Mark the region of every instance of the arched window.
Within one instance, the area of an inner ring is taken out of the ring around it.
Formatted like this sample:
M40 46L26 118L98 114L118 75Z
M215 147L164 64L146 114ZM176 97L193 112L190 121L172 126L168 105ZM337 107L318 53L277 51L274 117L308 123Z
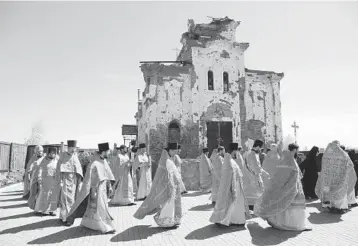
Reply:
M224 72L223 75L223 84L224 92L230 91L229 90L229 76L227 72Z
M208 90L214 90L214 82L213 73L210 69L208 72Z

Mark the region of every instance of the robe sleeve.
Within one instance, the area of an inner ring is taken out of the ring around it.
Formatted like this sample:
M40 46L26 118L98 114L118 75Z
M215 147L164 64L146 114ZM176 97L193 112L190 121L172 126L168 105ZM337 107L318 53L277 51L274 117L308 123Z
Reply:
M99 184L99 179L98 172L96 168L93 168L91 177L90 184L91 188L97 188Z
M81 190L83 183L83 177L77 173L76 174L78 178L77 181L78 179L78 190L77 188L78 192Z
M151 159L152 158L148 157L148 162L139 162L139 158L138 157L139 166L140 168L148 166L149 168L151 165Z
M137 155L134 159L133 164L133 169L136 170L140 167L140 163Z
M210 175L212 173L213 169L213 165L211 161L208 157L206 157L208 168Z
M38 185L42 185L42 179L43 171L43 167L39 167L37 179L37 182L40 184Z
M236 176L233 172L231 175L230 191L233 198L233 202L234 201L237 199L237 195Z
M130 159L129 159L125 161L124 164L126 167L131 167L132 163L131 163Z
M259 175L263 172L264 172L264 171L260 164L257 160L254 155L250 155L249 160L250 167L251 171L255 174L254 175L258 176Z

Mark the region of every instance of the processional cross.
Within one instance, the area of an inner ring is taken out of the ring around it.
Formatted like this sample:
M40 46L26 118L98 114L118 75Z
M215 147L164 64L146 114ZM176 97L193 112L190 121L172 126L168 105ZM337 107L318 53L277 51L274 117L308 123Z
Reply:
M293 128L294 128L295 144L297 144L297 130L299 127L296 123L296 121L294 121L293 125L290 126Z
M221 146L224 140L221 136L221 123L222 122L218 121L218 134L217 132L218 139L217 137L218 146ZM220 119L220 118L224 117L224 113L222 107L218 106L216 106L214 113L215 116Z

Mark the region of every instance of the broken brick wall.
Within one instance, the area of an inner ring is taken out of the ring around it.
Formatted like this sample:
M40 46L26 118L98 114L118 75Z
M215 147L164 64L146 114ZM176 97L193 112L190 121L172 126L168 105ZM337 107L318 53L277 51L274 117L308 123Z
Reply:
M271 72L260 72L247 70L246 73L245 79L241 81L241 91L240 96L242 112L241 113L241 142L246 148L250 148L255 139L259 139L263 140L268 144L275 142L276 143L282 142L281 104L279 93L279 85L282 75Z
M199 155L198 150L198 146L199 142L198 137L198 123L193 121L192 112L191 87L193 78L191 65L182 66L172 65L147 64L142 66L143 76L151 83L147 83L145 91L143 94L142 118L138 121L138 138L140 141L145 140L145 136L148 135L147 141L148 151L152 158L153 162L152 172L155 173L160 156L163 149L167 145L168 139L169 126L171 122L177 123L179 127L179 137L178 141L182 148L181 158L195 158Z
M194 121L199 122L199 136L200 142L199 144L201 148L207 146L207 127L206 122L211 121L229 121L233 123L232 136L234 142L241 142L240 119L239 80L245 75L244 58L244 49L239 46L235 46L232 42L225 40L216 40L207 44L207 48L197 47L192 47L193 55L192 53L193 63L197 77L196 81L192 89L193 97L193 111ZM214 85L214 89L209 91L208 84L208 71L213 71ZM224 92L224 85L223 76L224 72L228 72L229 90Z

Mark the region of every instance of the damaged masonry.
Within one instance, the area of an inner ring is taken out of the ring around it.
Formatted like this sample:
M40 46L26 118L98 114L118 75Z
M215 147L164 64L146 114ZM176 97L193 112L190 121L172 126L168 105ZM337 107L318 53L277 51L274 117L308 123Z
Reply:
M208 147L210 152L219 144L227 148L230 142L238 142L245 149L250 148L254 139L262 139L266 144L274 142L282 142L282 133L280 91L280 81L285 74L268 71L252 70L244 67L244 52L249 48L249 43L236 42L235 32L240 23L226 17L224 18L214 19L208 24L195 24L193 20L188 20L188 31L182 34L181 42L183 46L176 60L172 62L141 62L141 68L145 82L145 88L141 99L138 103L138 111L136 115L138 130L138 142L147 144L149 152L153 159L154 163L158 161L163 148L169 141L178 142L182 147L181 158L192 159L198 158L202 147Z

